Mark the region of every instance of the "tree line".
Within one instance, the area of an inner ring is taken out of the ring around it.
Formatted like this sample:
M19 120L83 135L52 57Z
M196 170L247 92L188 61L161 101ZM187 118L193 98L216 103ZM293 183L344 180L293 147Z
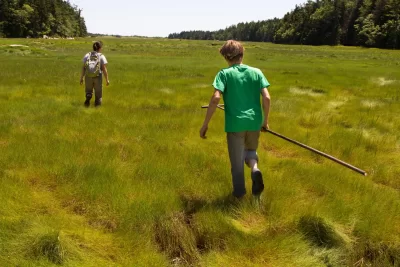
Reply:
M342 45L387 48L400 48L400 0L318 0L314 1L310 0L302 5L298 5L281 19L277 18L255 22L240 23L217 31L184 31L180 33L172 33L167 37L173 39L221 40L233 39L245 41L252 41L269 42L285 44L324 45Z
M87 33L86 25L83 17L81 17L81 12L76 5L72 5L69 1L59 0L0 0L0 37L8 37L12 38L21 37L41 37L44 35L58 37L72 37L85 36Z

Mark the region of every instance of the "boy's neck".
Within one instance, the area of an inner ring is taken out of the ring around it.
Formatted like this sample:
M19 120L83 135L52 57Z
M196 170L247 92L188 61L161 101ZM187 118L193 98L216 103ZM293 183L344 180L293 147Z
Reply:
M234 65L238 65L242 64L242 61L238 61L234 62L228 62L229 66L230 67Z
M242 64L243 60L243 57L238 60L234 61L229 61L227 60L229 67L233 66L234 65L238 65Z

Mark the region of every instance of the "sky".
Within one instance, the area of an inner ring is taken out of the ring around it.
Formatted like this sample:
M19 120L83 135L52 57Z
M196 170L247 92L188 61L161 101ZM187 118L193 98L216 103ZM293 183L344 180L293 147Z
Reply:
M295 5L301 4L306 2L306 0L207 0L199 0L195 1L187 0L171 0L167 1L161 0L70 0L71 4L75 4L82 10L82 15L85 19L88 32L92 33L115 34L130 36L134 35L154 37L166 37L171 33L193 30L208 30L212 31L222 29L241 22L246 22L270 19L275 17L282 18L284 14L294 9Z

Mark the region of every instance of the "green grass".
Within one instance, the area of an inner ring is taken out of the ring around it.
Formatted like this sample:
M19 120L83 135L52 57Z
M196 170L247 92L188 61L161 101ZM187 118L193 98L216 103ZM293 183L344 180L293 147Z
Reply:
M104 52L108 60L111 85L104 88L102 108L83 108L84 90L79 84L81 59L91 48L91 39L65 40L0 39L0 216L0 266L307 266L399 266L400 262L400 130L399 51L338 47L287 46L258 43L244 43L246 48L245 63L260 68L271 83L272 108L270 122L271 129L367 170L369 176L364 177L318 156L268 134L261 135L259 151L260 167L264 172L266 189L259 208L254 205L249 195L239 204L227 198L231 191L230 169L223 126L223 113L218 111L211 122L207 141L200 139L198 134L205 112L199 106L207 104L213 91L211 84L216 73L227 65L218 54L219 41L189 41L154 39L122 39L104 38ZM10 47L13 43L29 47ZM248 176L247 187L250 192L251 182Z

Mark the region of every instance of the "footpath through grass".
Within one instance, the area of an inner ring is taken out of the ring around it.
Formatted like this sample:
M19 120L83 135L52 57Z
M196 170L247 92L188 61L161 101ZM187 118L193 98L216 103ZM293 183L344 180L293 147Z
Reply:
M79 84L81 58L91 49L92 39L64 40L22 40L0 39L0 204L0 266L313 266L400 266L400 116L399 51L337 47L286 46L258 43L244 43L246 48L245 63L260 68L271 83L272 107L270 125L273 130L323 151L366 170L370 176L365 177L268 134L262 135L259 151L260 167L264 171L266 189L259 208L253 205L249 196L241 203L230 202L227 197L231 191L231 179L223 123L223 112L218 111L212 121L207 140L201 140L198 133L205 113L199 106L207 104L213 90L211 84L217 71L226 64L217 52L223 42L152 39L121 39L105 38L104 53L108 60L111 85L104 88L103 107L83 108L84 90ZM250 192L251 182L248 176L247 187Z

